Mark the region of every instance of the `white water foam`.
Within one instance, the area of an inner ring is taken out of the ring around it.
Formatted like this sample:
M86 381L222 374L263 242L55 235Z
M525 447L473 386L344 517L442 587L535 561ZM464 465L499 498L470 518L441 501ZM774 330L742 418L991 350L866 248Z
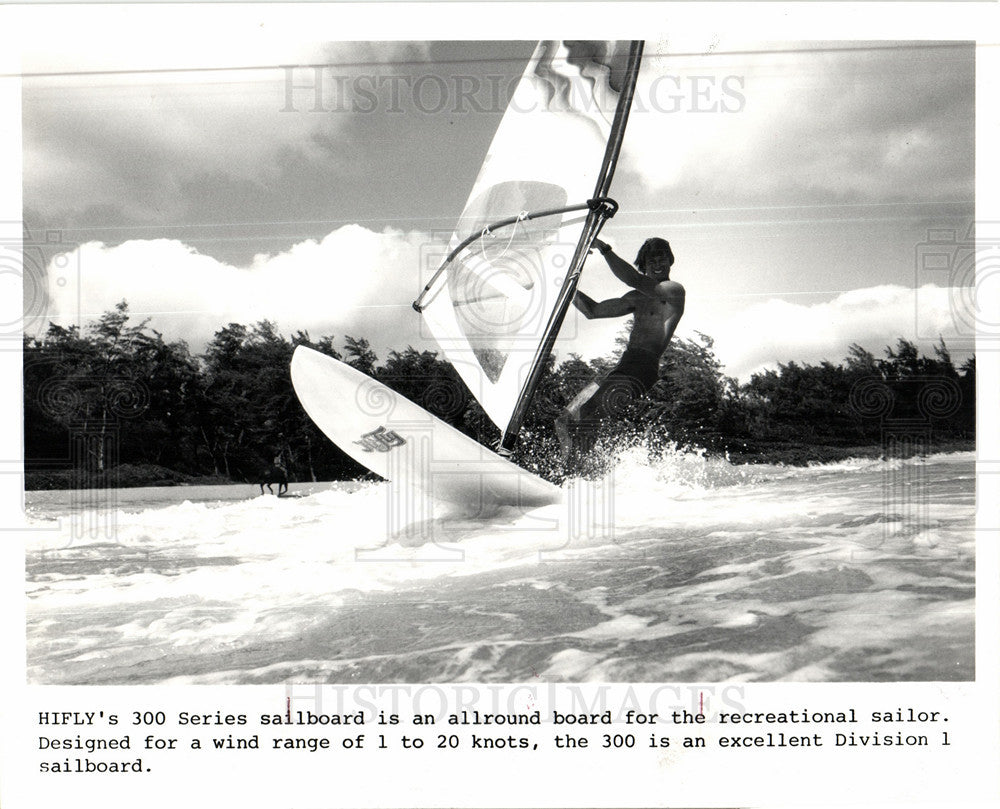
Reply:
M848 461L805 469L744 467L674 448L652 460L633 449L619 454L609 480L566 484L567 504L523 511L512 508L472 517L442 509L423 523L392 525L388 485L372 483L349 491L332 488L299 498L192 502L113 512L114 537L72 536L98 516L87 511L48 522L39 516L28 547L29 653L36 681L189 681L193 682L266 681L297 675L501 681L542 674L555 679L837 679L968 675L971 670L971 605L975 507L971 455L901 461Z

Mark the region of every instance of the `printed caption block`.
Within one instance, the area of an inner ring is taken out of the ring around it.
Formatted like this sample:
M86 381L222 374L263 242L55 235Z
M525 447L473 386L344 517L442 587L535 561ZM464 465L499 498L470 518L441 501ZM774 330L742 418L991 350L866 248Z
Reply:
M41 801L100 794L105 806L116 806L143 792L163 802L191 799L196 785L224 773L227 795L249 806L298 804L317 798L329 772L337 772L337 788L328 805L393 805L404 801L405 783L434 784L434 800L467 805L490 772L517 772L520 778L495 784L497 801L524 803L532 781L543 774L566 779L565 805L578 804L589 796L598 805L614 798L613 786L597 774L612 771L620 793L646 803L665 789L672 801L757 802L768 797L777 803L809 794L809 782L833 769L871 778L873 800L934 795L945 787L932 773L945 766L965 791L982 789L982 776L970 763L982 746L981 713L967 710L975 686L938 687L901 684L816 690L807 686L569 686L540 683L533 685L275 686L237 689L179 687L166 700L113 689L89 689L85 698L59 687L35 691L24 715L22 785ZM761 766L791 773L781 784L758 777ZM849 785L828 781L832 801ZM716 778L721 765L732 778ZM380 776L390 770L399 777L387 780Z

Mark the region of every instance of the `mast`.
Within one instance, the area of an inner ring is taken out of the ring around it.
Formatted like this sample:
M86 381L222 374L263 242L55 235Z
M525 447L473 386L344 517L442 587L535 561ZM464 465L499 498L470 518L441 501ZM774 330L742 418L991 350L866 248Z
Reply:
M584 227L552 312L546 325L543 339L535 353L529 372L517 403L502 437L499 449L502 454L510 455L515 447L520 429L543 374L544 368L575 293L584 262L591 246L607 219L615 215L618 205L607 197L620 153L634 92L643 49L644 41L631 41L625 79L617 105L610 135Z

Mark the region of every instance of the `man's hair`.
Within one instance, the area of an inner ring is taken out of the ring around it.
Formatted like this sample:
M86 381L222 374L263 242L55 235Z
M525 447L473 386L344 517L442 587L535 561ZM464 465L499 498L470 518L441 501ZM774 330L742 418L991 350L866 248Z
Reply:
M669 260L671 267L675 260L669 242L664 239L657 237L653 237L646 240L639 250L635 260L635 265L642 271L647 259L651 253L665 253Z

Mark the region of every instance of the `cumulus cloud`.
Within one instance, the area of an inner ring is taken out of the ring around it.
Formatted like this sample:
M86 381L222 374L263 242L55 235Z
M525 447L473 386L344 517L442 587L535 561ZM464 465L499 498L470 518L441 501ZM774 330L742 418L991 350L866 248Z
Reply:
M387 230L378 233L353 224L335 230L320 241L306 240L277 255L259 255L247 266L236 266L215 260L176 240L137 240L110 247L100 243L88 243L55 259L48 269L50 310L48 318L62 325L90 321L125 298L136 320L150 318L150 326L164 333L166 339L186 339L197 352L216 330L230 322L249 324L264 319L276 321L285 335L302 328L315 337L326 334L366 337L378 348L400 348L420 342L420 324L410 305L418 290L421 261L429 240L424 233Z
M816 363L826 359L838 364L847 354L849 346L854 342L880 356L886 346L894 346L900 337L917 343L925 353L932 354L934 345L943 338L957 358L972 348L968 325L975 317L967 308L968 296L966 290L929 284L916 289L885 285L849 291L819 303L803 304L779 298L769 299L703 322L703 330L715 338L716 353L726 364L725 373L746 380L753 372L791 361Z

